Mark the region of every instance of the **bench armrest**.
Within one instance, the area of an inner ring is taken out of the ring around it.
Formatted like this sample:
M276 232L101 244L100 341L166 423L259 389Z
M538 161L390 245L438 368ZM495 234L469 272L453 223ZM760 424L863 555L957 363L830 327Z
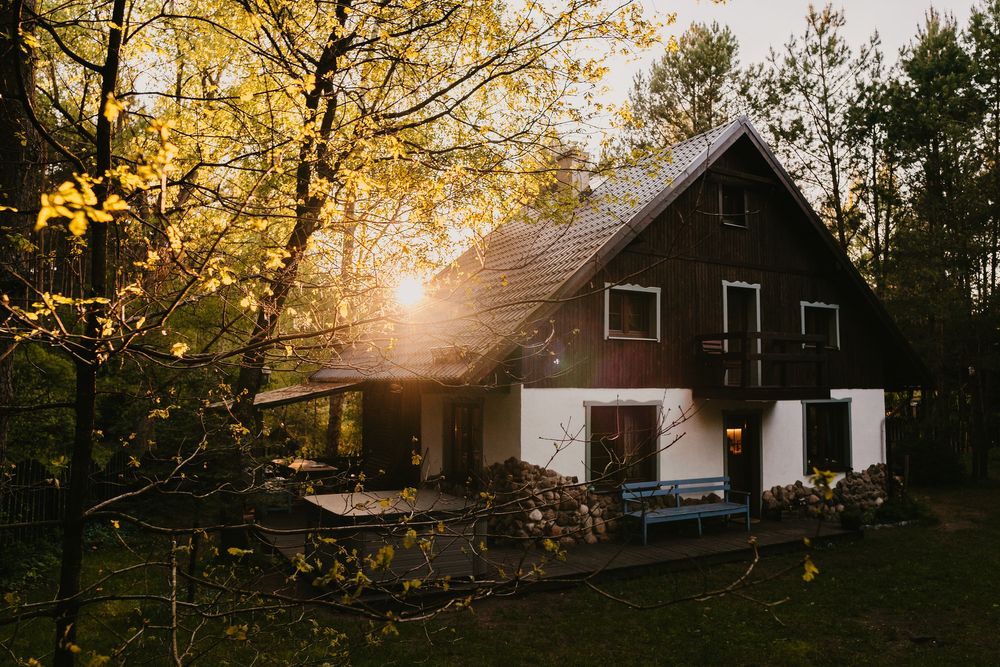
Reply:
M741 495L745 497L745 503L749 508L750 492L745 491L730 489L728 493L730 495L737 494Z

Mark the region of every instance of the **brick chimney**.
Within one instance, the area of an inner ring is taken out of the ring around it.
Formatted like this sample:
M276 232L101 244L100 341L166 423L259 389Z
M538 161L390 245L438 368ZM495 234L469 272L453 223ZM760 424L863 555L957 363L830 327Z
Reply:
M587 194L590 189L590 171L587 154L578 146L569 145L558 150L556 159L557 169L557 180L561 187L568 187L580 194Z

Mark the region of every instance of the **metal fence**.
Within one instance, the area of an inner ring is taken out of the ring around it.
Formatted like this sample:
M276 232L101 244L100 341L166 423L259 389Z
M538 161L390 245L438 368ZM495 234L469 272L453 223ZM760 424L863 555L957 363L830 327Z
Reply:
M37 460L29 459L15 464L2 473L0 481L0 547L10 543L35 539L52 531L52 522L61 520L65 514L70 469L66 468L52 470ZM133 468L129 467L130 456L122 451L110 459L104 467L93 466L90 472L90 496L93 502L100 502L111 498L132 487L136 481Z

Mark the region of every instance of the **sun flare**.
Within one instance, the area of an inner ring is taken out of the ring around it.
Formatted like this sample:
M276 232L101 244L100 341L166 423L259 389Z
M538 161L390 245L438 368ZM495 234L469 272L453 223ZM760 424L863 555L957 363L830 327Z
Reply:
M398 303L405 307L412 307L421 301L424 296L424 285L418 278L412 277L406 277L396 287L394 291L395 298Z

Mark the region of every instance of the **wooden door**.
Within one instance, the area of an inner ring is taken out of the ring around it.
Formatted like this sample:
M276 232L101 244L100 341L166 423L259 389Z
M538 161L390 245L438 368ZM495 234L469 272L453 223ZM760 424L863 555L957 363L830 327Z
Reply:
M444 467L444 475L450 482L473 487L477 486L482 477L483 468L482 403L478 401L456 401L447 404L446 409Z
M725 331L729 334L759 333L758 291L756 287L733 285L726 285L725 318ZM726 384L737 386L755 386L759 384L760 370L758 361L749 363L735 364L727 368ZM727 350L731 352L751 353L759 352L759 341L751 338L744 343L744 339L738 337L728 340Z
M762 480L761 469L761 441L760 414L755 412L745 412L733 413L727 412L723 414L724 430L724 439L726 462L726 473L730 478L733 489L750 493L751 516L759 517ZM742 501L744 496L735 496L735 501Z

